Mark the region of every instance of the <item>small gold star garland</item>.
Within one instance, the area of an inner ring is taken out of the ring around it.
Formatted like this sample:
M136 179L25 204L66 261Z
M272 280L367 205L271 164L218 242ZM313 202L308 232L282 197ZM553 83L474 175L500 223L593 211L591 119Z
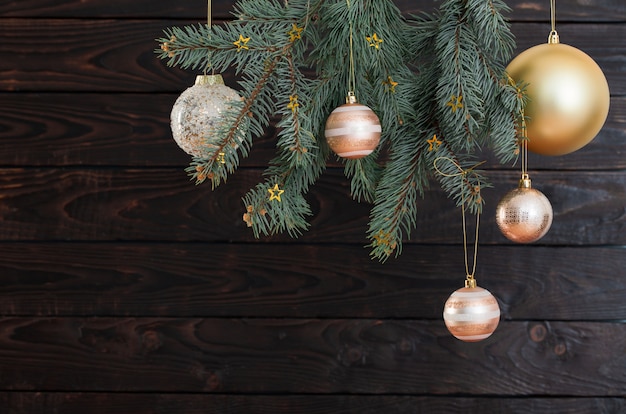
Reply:
M388 75L387 80L382 81L382 84L386 86L388 90L392 93L395 93L395 90L398 85L398 82L395 82L391 76L389 76Z
M270 195L269 197L269 201L276 200L281 203L281 196L284 192L284 190L280 189L278 184L276 183L273 188L269 188L268 191Z
M453 113L458 109L459 109L463 108L462 97L463 99L462 95L457 96L452 94L450 100L445 105L450 107Z
M302 33L304 29L304 27L298 27L296 23L292 23L292 29L288 32L289 38L292 43L296 40L301 39Z
M250 37L244 38L242 34L239 34L239 39L232 43L237 47L237 51L239 52L244 49L248 50L249 49L248 45L247 45L251 38Z
M373 47L378 50L383 42L384 40L381 38L375 33L374 32L372 36L366 36L366 40L368 41L370 47Z
M289 97L289 103L287 106L287 108L292 110L292 113L295 113L300 105L298 101L298 95L293 95Z
M427 140L428 145L429 143L429 148L428 150L429 152L435 150L437 150L442 143L442 141L438 140L437 136L435 133L432 138Z

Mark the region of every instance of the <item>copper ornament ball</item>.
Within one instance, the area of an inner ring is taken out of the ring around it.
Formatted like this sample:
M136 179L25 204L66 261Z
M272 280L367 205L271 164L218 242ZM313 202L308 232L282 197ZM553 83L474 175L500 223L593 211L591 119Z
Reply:
M530 187L530 183L526 186L520 185L520 187L509 192L500 200L496 208L496 221L499 228L503 235L510 240L519 243L532 243L542 238L549 230L553 220L553 210L550 202L543 193Z
M190 155L200 157L207 156L222 137L216 135L216 131L220 128L224 120L224 114L232 108L232 102L242 99L236 91L226 86L221 75L198 75L195 84L186 90L178 97L173 106L170 116L172 135L178 146Z
M458 339L467 342L476 342L488 338L496 329L499 323L500 315L500 309L497 300L488 290L476 286L474 287L466 287L459 289L452 293L445 303L443 314L443 318L446 326L450 333Z
M549 43L533 47L523 52L510 62L506 70L513 80L527 82L527 93L530 100L525 109L525 115L529 117L528 126L528 149L534 153L551 156L568 154L581 148L587 144L598 134L605 122L609 111L610 95L607 81L601 69L592 58L577 48L562 43Z
M380 142L381 130L381 125L378 116L367 106L357 103L354 96L349 96L346 104L340 106L333 110L327 120L325 127L325 137L331 149L340 157L350 159L356 159L365 157L374 151Z

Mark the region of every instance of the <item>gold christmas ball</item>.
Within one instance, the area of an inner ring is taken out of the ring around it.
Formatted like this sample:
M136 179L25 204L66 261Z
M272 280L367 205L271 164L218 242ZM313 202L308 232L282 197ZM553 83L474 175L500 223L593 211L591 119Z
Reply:
M222 137L217 136L216 132L223 122L225 112L231 109L233 101L238 101L242 99L236 91L226 86L221 75L198 75L195 84L183 92L176 100L170 115L172 135L178 146L190 155L198 157L207 156L215 145Z
M544 155L561 155L574 152L590 142L600 131L607 117L610 103L610 95L607 81L601 69L593 59L579 49L560 43L549 43L533 47L523 52L510 62L506 69L511 78L517 82L522 81L528 84L527 90L529 102L525 109L525 115L529 117L527 133L529 138L528 149L533 152Z
M458 339L467 342L476 342L487 338L493 333L499 324L500 314L500 309L497 300L488 290L476 286L474 287L466 287L459 289L452 293L445 303L444 307L443 316L445 324L450 333Z
M333 111L328 118L325 127L325 137L331 149L339 156L344 158L353 159L363 158L373 152L379 143L381 134L381 125L378 117L370 108L364 105L357 103L355 99L351 99L345 104L340 106Z
M509 192L501 199L496 208L496 221L499 228L503 235L510 240L519 243L531 243L538 240L544 236L549 230L553 220L553 210L551 204L545 195L541 192L530 187L530 180L524 185L523 179L520 187Z

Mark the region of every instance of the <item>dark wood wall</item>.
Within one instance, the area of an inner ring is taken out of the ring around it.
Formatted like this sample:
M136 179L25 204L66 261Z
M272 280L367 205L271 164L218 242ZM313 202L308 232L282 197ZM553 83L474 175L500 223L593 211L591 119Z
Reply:
M435 187L421 204L418 228L400 258L381 264L370 260L364 246L369 206L350 201L349 185L339 168L330 168L310 194L315 213L310 231L297 241L284 236L256 241L242 220L241 196L258 181L272 151L272 129L227 184L212 192L209 186L194 186L183 171L189 159L171 140L168 115L175 98L192 83L195 74L166 67L152 52L165 27L206 21L206 3L201 1L25 0L0 3L0 413L52 413L249 413L626 413L626 7L622 0L556 1L560 40L583 49L599 63L608 79L612 95L609 119L598 137L584 149L563 157L530 156L532 184L546 194L556 210L550 234L535 245L514 245L500 235L493 218L498 199L518 184L516 167L490 165L494 188L486 191L487 204L482 222L477 279L501 301L502 321L492 338L469 345L450 337L441 318L443 303L464 280L460 211ZM549 0L509 0L519 51L547 40ZM438 1L395 1L405 12L432 11ZM228 18L234 0L213 1L214 18Z

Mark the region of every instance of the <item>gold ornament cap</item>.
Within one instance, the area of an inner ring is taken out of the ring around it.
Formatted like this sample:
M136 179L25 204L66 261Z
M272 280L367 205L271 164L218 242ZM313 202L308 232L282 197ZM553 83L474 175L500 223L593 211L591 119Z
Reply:
M525 188L528 189L532 188L531 181L528 175L529 174L522 174L521 178L519 182L519 188L521 189Z
M218 74L216 75L197 75L195 81L194 85L203 85L201 86L208 85L224 85L224 81L222 75Z
M548 44L559 44L560 42L559 36L556 30L552 30L549 35L548 38Z
M354 93L355 92L348 92L347 96L346 97L346 104L353 104L357 103L357 99Z
M475 288L477 287L477 283L475 278L468 276L465 281L465 288Z

